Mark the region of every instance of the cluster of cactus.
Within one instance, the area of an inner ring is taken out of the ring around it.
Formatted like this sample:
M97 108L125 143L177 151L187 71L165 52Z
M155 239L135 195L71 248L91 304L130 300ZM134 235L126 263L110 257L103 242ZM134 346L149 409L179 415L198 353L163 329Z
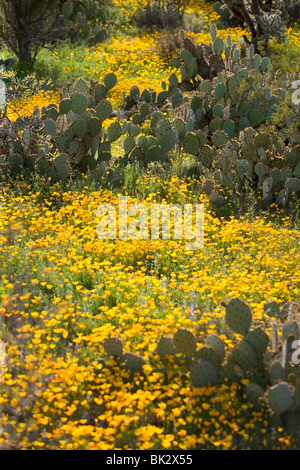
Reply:
M102 42L106 39L108 35L108 31L101 25L95 25L87 24L87 18L85 12L80 10L75 14L74 11L74 2L71 0L67 0L63 5L62 10L62 14L65 20L72 20L72 28L70 32L70 36L73 41L78 39L82 31L88 29L88 35L87 40L90 47L98 43Z
M84 79L78 79L72 86L63 88L61 100L58 105L51 103L40 110L37 106L32 115L28 117L18 118L15 123L10 123L7 119L7 124L1 128L3 139L2 153L6 153L7 157L3 165L8 167L13 175L21 173L24 169L35 170L40 174L54 181L68 178L72 172L78 170L84 172L89 168L103 167L103 163L111 160L111 143L120 138L123 130L118 120L114 120L108 127L104 129L104 122L110 118L113 112L112 104L107 98L109 91L117 84L117 77L112 72L105 76L103 84L93 81L88 84Z
M286 303L281 307L276 301L264 303L264 318L271 318L271 332L269 336L262 327L252 327L252 311L248 304L239 298L232 298L226 305L224 320L224 327L228 335L239 335L240 340L235 339L232 347L227 347L225 341L217 334L208 334L205 338L201 338L201 344L199 348L196 336L186 328L178 328L173 335L160 337L154 352L159 358L163 367L167 368L171 365L170 358L184 368L183 372L189 375L192 386L197 387L217 386L222 383L241 383L246 400L252 404L255 410L266 409L270 411L270 417L300 440L299 426L300 408L300 389L299 348L295 348L295 340L298 344L300 337L300 305L292 302ZM121 367L125 367L133 373L143 373L143 367L146 363L142 357L131 353L123 353L123 342L118 337L110 337L103 341L103 347L106 354L115 358Z
M54 180L67 178L75 171L85 172L88 168L97 169L103 174L107 162L112 162L112 168L108 168L107 178L113 178L115 161L121 166L136 161L145 166L155 161L170 166L174 154L191 156L196 165L190 169L183 168L183 175L204 176L203 187L213 207L220 208L225 202L224 193L229 189L230 198L236 199L248 182L262 190L264 204L285 204L290 196L300 191L300 171L299 148L295 145L284 145L276 132L272 136L260 127L270 122L281 101L285 99L287 92L279 87L273 89L267 86L271 80L269 59L256 54L253 45L247 48L243 57L237 43L233 43L229 34L226 41L218 37L216 27L212 24L210 33L212 42L209 46L195 44L181 32L182 48L173 59L181 74L181 82L173 72L166 82L162 82L162 89L159 93L149 90L140 91L137 86L132 86L129 95L122 100L125 111L113 115L111 102L107 99L109 91L118 83L114 73L108 73L103 84L93 81L89 83L82 79L63 89L60 104L48 104L40 111L37 107L31 116L17 119L16 124L2 120L0 140L2 156L0 162L2 167L8 167L13 175L18 174L26 168ZM111 144L122 137L123 141L124 155L112 160ZM131 115L120 125L120 116ZM107 128L104 121L112 117L113 121Z
M223 189L232 189L232 199L240 191L247 180L262 190L265 204L277 203L285 204L289 196L299 191L299 161L297 148L284 148L277 138L259 130L260 126L271 121L285 92L280 89L275 92L265 86L270 63L267 57L263 58L256 54L253 46L248 47L243 58L237 44L232 42L229 34L225 43L217 34L216 27L212 24L211 31L211 46L195 45L191 39L181 35L183 47L171 62L181 70L181 83L174 73L169 78L168 85L163 81L162 91L158 95L145 89L141 94L137 87L132 87L129 95L124 101L125 107L133 109L132 121L127 125L127 136L124 143L125 162L136 160L144 164L156 161L163 162L169 161L170 153L175 149L180 153L191 155L197 160L197 175L203 175L203 168L215 170L214 181L209 180L204 183L204 190L208 193L212 206L219 207L224 204ZM147 136L143 134L143 125L149 123ZM172 109L172 120L168 117L170 108ZM187 97L183 90L192 90ZM203 79L203 74L211 78Z
M112 356L118 361L120 365L124 367L133 373L137 372L142 373L143 367L146 363L142 357L137 355L133 353L123 353L123 343L119 338L115 337L108 337L103 343L104 350L108 356Z
M179 68L181 73L181 83L173 72L170 76L167 83L162 82L162 91L157 94L146 89L141 93L137 86L132 87L129 94L124 100L123 105L126 110L131 109L133 113L128 130L129 135L124 144L125 155L131 160L135 158L146 163L154 161L165 161L167 154L177 147L179 151L196 156L198 161L206 167L210 168L216 155L216 149L222 146L230 139L238 135L238 131L249 125L258 126L270 118L275 108L276 99L265 91L266 98L257 109L257 100L249 100L248 96L252 93L256 85L252 71L257 74L266 72L269 66L269 59L255 55L253 47L247 51L249 59L245 62L241 60L239 49L229 36L226 43L217 35L216 28L211 26L212 46L196 45L181 32L183 47L173 59L173 64ZM141 136L137 139L134 138L142 133L142 125L150 121L150 137ZM168 115L171 108L176 117L169 122ZM185 96L184 92L194 90L193 96ZM239 85L243 85L243 92L239 91ZM225 60L221 57L225 51Z
M214 10L218 13L225 24L234 20L238 22L240 26L247 28L251 36L246 38L247 42L254 45L257 53L263 42L263 46L268 53L268 42L271 37L275 37L280 41L284 40L286 35L285 20L292 22L299 19L299 14L295 16L295 12L286 1L265 2L262 0L222 0L222 2L216 2L213 6Z
M287 32L285 25L285 23L282 18L279 11L272 13L265 13L256 17L257 20L262 32L262 39L266 39L271 37L275 37L281 42L285 40Z
M207 191L212 202L221 198L222 191L218 193L218 188L231 190L231 198L236 200L238 192L244 187L245 181L249 182L261 191L264 205L268 206L273 203L284 206L292 195L299 193L300 189L300 146L291 147L287 146L283 147L276 136L263 131L256 131L251 126L240 132L239 139L233 139L225 144L223 148L219 150L216 165L216 170L214 174L214 181L205 185L210 189ZM215 197L217 192L218 198Z

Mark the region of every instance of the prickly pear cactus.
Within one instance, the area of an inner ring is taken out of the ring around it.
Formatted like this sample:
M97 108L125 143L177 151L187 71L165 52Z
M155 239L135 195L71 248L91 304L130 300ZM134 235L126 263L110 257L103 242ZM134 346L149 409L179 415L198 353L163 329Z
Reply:
M220 379L216 368L213 363L205 360L200 360L195 362L191 368L190 373L190 378L193 386L198 387L205 387L209 385L209 384L213 386L218 384Z
M121 340L119 338L115 337L110 337L106 339L105 339L103 343L103 345L105 352L109 355L114 356L121 357L123 353L123 344Z
M270 407L274 412L279 414L283 413L289 409L293 404L293 397L292 392L290 388L287 383L281 382L269 388L267 398L268 396L268 403Z
M180 352L189 357L193 357L196 354L197 344L195 336L190 331L186 329L180 328L175 333L173 337L173 342L175 347L178 352Z
M141 357L135 354L131 353L126 353L121 356L121 363L124 364L125 368L129 369L132 373L138 372L142 372L143 368L143 367L146 363L144 359Z
M247 333L250 328L252 320L252 313L250 307L242 300L238 298L232 298L226 306L226 310L225 321L229 328L236 333L244 335Z

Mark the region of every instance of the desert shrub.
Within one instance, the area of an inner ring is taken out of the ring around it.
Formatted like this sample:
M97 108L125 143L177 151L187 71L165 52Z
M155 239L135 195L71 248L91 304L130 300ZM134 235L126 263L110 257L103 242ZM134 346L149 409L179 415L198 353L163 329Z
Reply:
M159 37L158 41L156 43L156 53L160 56L161 60L165 61L169 61L178 51L182 46L182 42L178 35L171 31Z
M155 0L148 3L145 8L140 9L134 14L133 21L137 28L146 28L151 30L156 29L176 29L182 25L184 12L185 4L182 0L176 0L171 2L164 0Z
M60 0L3 0L0 4L0 37L4 43L17 57L21 63L31 68L35 62L39 50L47 44L53 44L67 38L69 25L65 24L64 17L61 13L64 1Z
M300 3L293 0L271 0L264 2L261 0L222 0L222 2L217 2L214 6L215 11L219 13L221 17L225 21L230 23L233 19L238 21L249 30L250 36L247 40L254 45L256 52L260 51L268 54L269 40L274 37L280 42L284 42L286 35L286 27L299 22L300 18Z

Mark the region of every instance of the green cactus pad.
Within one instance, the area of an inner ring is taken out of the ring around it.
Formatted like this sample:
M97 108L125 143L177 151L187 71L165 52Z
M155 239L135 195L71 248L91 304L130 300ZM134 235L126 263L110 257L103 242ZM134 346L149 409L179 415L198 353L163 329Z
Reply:
M237 100L239 96L238 90L239 88L239 83L238 79L234 76L228 78L227 83L228 92L230 97L233 100L234 104Z
M142 114L137 114L139 113L135 114L132 117L132 122L133 124L137 124L140 125L142 123L143 119L141 115Z
M174 346L172 338L167 336L162 336L164 337L161 337L157 345L156 352L160 357L161 359L166 355L175 355L176 351Z
M224 84L222 83L218 83L215 88L214 92L215 94L215 98L219 101L223 98L226 92L226 88Z
M288 178L285 183L285 185L290 193L298 193L300 190L300 179L296 178Z
M133 124L131 121L128 125L128 133L133 137L135 137L139 135L142 131L141 126L136 124Z
M202 98L198 95L194 95L191 101L190 106L193 112L194 112L198 111L196 110L202 107Z
M141 357L135 354L131 353L126 353L121 357L121 361L127 369L134 373L137 372L142 372L142 367L146 364L145 360Z
M180 52L180 56L182 60L183 60L187 63L189 63L194 59L193 55L190 51L186 49L182 49Z
M232 298L226 306L226 310L225 321L229 328L233 331L240 334L245 335L248 331L251 325L252 319L252 313L250 307L242 300L238 298Z
M228 141L228 137L226 133L222 131L215 131L212 137L212 143L218 148L224 145Z
M217 37L213 43L213 49L217 55L221 55L224 49L224 44L223 40L219 37Z
M109 142L113 142L119 139L122 133L122 129L120 124L117 122L112 122L107 129L107 137Z
M78 119L71 124L70 129L73 131L74 135L80 139L82 139L84 136L88 131L88 126L85 120L83 119Z
M157 98L157 104L159 105L163 105L168 98L168 91L166 90L167 91L162 91L158 93Z
M49 168L49 162L47 158L43 157L41 157L36 161L36 165L39 172L44 176Z
M55 137L56 135L57 130L56 123L51 119L46 119L43 129L44 134L46 135L50 135L51 137Z
M225 354L225 344L224 342L218 335L214 334L210 334L206 337L205 341L205 345L206 345L212 348L217 355L221 363L224 358Z
M195 355L197 347L196 339L194 335L190 331L186 329L180 328L175 333L173 337L173 342L176 349L177 350L187 356L191 357Z
M74 93L71 98L72 107L72 111L79 115L83 114L86 111L87 107L87 99L85 95L80 93Z
M213 116L216 118L223 118L224 113L224 109L222 105L218 104L217 104L215 105L214 105L212 110L213 112Z
M220 381L217 370L213 363L209 361L203 360L198 360L191 368L190 373L190 377L193 387L206 387L210 384L212 386L217 385Z
M131 151L129 155L131 159L136 160L144 160L144 153L140 147L135 146Z
M213 181L210 180L206 180L204 183L204 189L206 193L207 194L211 193L211 190L212 192L214 188L214 184Z
M246 352L245 351L241 351L235 348L235 349L231 350L227 357L227 363L231 363L236 364L244 371L242 372L247 372L248 370L253 369L253 365L252 358L248 356Z
M191 132L188 132L185 136L182 143L183 147L183 149L187 154L196 155L198 154L199 150L199 141L196 134Z
M249 127L250 126L250 122L248 118L244 116L240 118L239 125L240 129L243 130Z
M285 166L285 162L283 158L279 156L278 156L274 158L273 158L270 165L272 169L278 168L276 169L281 169Z
M105 352L109 355L114 356L121 357L123 353L123 344L121 340L119 338L115 337L109 337L103 341L103 345Z
M218 370L219 366L220 368L221 362L219 357L211 347L207 346L204 346L200 348L200 349L196 351L196 355L195 356L197 360L202 360L211 362Z
M260 66L263 72L266 72L268 70L270 63L270 59L267 57L263 57L265 58L262 58Z
M98 104L96 108L97 115L102 122L110 117L111 114L113 109L112 106L112 104L108 101L104 99L98 103Z
M152 130L155 131L158 124L160 120L165 119L165 117L162 113L158 111L154 111L152 114L150 124Z
M295 149L291 150L287 150L283 153L283 157L285 161L286 164L291 166L294 167L299 161L300 163L300 149L297 150Z
M254 143L255 148L258 149L259 147L263 147L265 150L271 147L271 143L272 144L270 135L266 132L260 132L255 136Z
M68 155L66 154L61 154L55 158L54 163L55 167L59 167L60 165L64 165L68 163Z
M267 335L265 331L258 327L257 328L248 332L244 337L244 338L254 349L256 353L257 357L261 357L265 351L268 345L269 341L268 335Z
M187 131L185 122L180 118L175 118L171 123L172 128L176 134L177 136L178 134L179 141L182 141Z
M110 90L116 86L117 82L117 78L115 74L113 73L108 73L104 78L104 84L108 91L109 90Z
M170 86L174 87L178 87L179 82L177 77L174 73L170 75L168 80L170 85Z
M259 176L259 181L262 182L264 177L264 175L266 175L268 171L268 167L264 164L260 162L258 162L255 166L254 171L255 169L255 173Z
M149 114L150 109L149 104L144 102L144 103L141 104L139 108L139 112L142 117L143 118L147 117Z
M199 131L196 131L196 134L199 142L200 150L206 143L207 139L207 135L203 132L201 130L197 130Z
M181 92L178 92L173 95L172 94L171 100L172 106L174 109L182 105L183 101L183 96Z
M161 147L160 147L156 145L150 147L146 150L145 157L145 162L148 163L161 160L160 159L162 154L162 150Z
M56 172L59 179L62 180L67 178L71 175L72 169L69 163L65 163L67 164L58 165L60 166L56 167Z
M94 137L95 137L100 133L102 126L101 120L95 117L92 117L87 123L89 133Z
M293 176L297 177L295 178L300 178L300 161L296 166L293 172Z
M211 147L207 145L204 145L200 150L198 155L198 159L203 165L204 166L208 168L211 168L214 156L213 151Z
M262 403L260 402L260 398L262 398L264 394L264 390L261 386L256 383L250 383L245 386L244 391L248 401L251 402L256 410L262 407Z
M58 118L59 114L58 109L56 105L57 104L50 104L47 106L46 107L44 115L45 118L48 118L54 121Z
M108 92L107 88L102 84L99 84L99 83L95 86L94 93L95 99L98 101L100 101L107 98Z
M253 68L257 70L260 68L261 64L261 57L257 54L255 54L253 58Z
M141 137L138 137L137 141L137 145L144 150L149 147L149 145L147 137L143 135L139 136Z
M61 100L59 104L59 112L62 116L62 114L66 114L71 110L72 106L72 101L70 99L66 98L66 99Z
M177 141L175 132L171 128L167 130L161 130L161 127L157 132L156 136L157 140L160 145L162 152L165 153L172 150L176 144Z
M271 387L268 392L268 403L270 407L274 412L279 414L283 413L289 409L293 404L293 398L291 390L287 383L281 382Z
M212 42L214 42L216 40L217 34L217 29L215 25L213 23L210 28L210 34Z
M89 87L87 83L84 79L81 78L78 80L77 81L72 89L72 93L77 93L85 95L87 98L89 95L90 91Z
M254 368L256 364L257 358L256 352L252 344L245 339L240 340L236 346L236 350L240 351L246 355L249 362L249 368Z
M14 154L10 155L8 160L10 171L13 174L18 174L20 173L22 169L24 164L24 160L22 156L18 154Z
M250 125L253 127L257 127L263 123L264 121L265 123L266 115L267 114L265 108L264 108L260 106L255 108L250 111L249 116Z
M274 385L279 382L283 382L286 381L286 374L284 369L279 361L275 361L271 366L269 373L269 376L271 384Z
M218 130L222 130L224 122L222 118L218 117L217 117L213 119L212 119L209 126L212 133Z
M233 120L229 119L224 123L223 128L223 130L227 135L229 139L230 139L234 138L235 132L235 123Z
M200 90L207 95L209 95L212 91L212 87L213 89L211 82L208 80L204 80L200 85Z

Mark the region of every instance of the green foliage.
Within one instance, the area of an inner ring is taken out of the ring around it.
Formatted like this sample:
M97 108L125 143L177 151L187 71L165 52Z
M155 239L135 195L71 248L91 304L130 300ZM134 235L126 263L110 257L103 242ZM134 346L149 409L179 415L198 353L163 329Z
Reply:
M208 194L211 206L217 212L223 208L226 200L237 205L249 186L262 196L260 204L263 209L273 204L284 206L300 193L300 159L298 121L299 105L295 105L290 118L282 112L279 121L279 112L284 106L292 110L293 83L285 82L290 88L284 90L281 85L281 79L275 84L269 60L256 54L253 45L245 50L245 57L241 57L239 46L228 37L225 43L218 37L216 27L210 33L213 41L210 45L197 45L181 31L182 47L174 58L181 77L181 82L173 72L168 80L162 82L162 90L157 93L150 90L141 91L135 84L123 101L119 115L130 113L130 118L121 123L119 117L114 117L113 108L108 96L110 91L118 82L115 73L109 73L102 84L93 81L89 83L82 79L63 89L59 105L50 104L30 117L17 120L16 124L22 132L27 128L24 138L13 152L23 159L9 159L11 140L7 137L5 141L8 145L4 167L12 169L12 174L18 174L26 169L35 168L53 180L61 175L63 179L79 171L95 168L100 164L102 169L112 160L111 144L123 138L124 155L117 160L121 167L134 162L145 168L158 161L165 169L169 169L173 158L189 156L196 161L195 174L197 179L204 177L202 189ZM67 154L71 172L67 166L57 171L53 162L59 152ZM48 160L49 168L43 159L38 162L33 150L39 139L44 141L48 150L39 156ZM294 133L290 143L284 140L287 135L291 135L291 124ZM107 177L111 178L115 170L112 166ZM113 120L108 127L104 124L108 118ZM225 60L220 56L225 48Z
M242 335L242 339L234 341L234 347L228 348L218 334L209 334L201 338L202 346L197 350L198 337L187 329L183 328L177 329L173 336L164 336L159 339L154 354L158 356L161 363L161 371L166 377L166 372L174 360L179 365L179 373L187 374L193 387L202 388L209 386L216 387L223 383L230 383L235 382L243 384L244 399L253 405L254 410L268 412L270 417L276 415L279 424L291 432L296 439L300 439L298 421L300 409L300 377L297 364L293 363L292 354L294 350L290 348L286 358L283 346L299 336L299 322L292 320L299 310L299 305L295 303L288 303L281 306L277 304L282 320L281 344L276 347L276 351L270 349L271 344L270 339L262 327L252 326L252 310L242 299L232 298L226 305L224 324L229 330L227 334L238 333ZM132 353L123 353L123 343L118 337L106 339L103 343L103 347L106 354L114 357L119 364L125 367L132 373L144 374L144 367L147 363L142 357ZM269 311L270 303L265 303L265 311ZM282 357L285 357L285 367L282 364ZM275 302L272 307L274 311ZM287 313L287 322L285 319Z
M17 56L20 62L31 68L35 61L39 50L47 43L58 41L67 37L69 29L69 25L64 20L64 16L61 14L63 6L63 1L59 0L3 0L0 5L0 37L11 51Z

